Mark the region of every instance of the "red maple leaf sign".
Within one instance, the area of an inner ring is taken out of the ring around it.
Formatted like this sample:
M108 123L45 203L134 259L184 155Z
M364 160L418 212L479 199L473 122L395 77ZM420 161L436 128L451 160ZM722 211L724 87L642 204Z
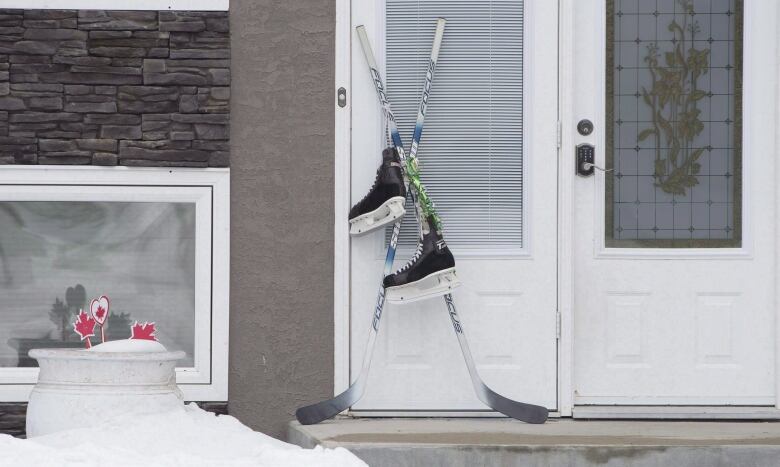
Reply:
M96 312L95 313L96 318L102 320L104 319L106 312L105 308L99 306Z
M82 341L86 339L88 348L92 346L89 337L94 336L94 329L96 322L90 315L81 309L77 319L73 324L74 331L79 335Z
M131 335L130 339L134 339L151 340L156 341L155 333L156 331L154 322L150 323L146 322L142 325L136 321L131 328Z

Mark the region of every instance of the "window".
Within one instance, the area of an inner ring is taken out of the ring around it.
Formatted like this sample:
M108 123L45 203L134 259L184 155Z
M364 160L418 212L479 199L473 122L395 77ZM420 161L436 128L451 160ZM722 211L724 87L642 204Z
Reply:
M227 368L228 282L229 172L223 169L189 170L75 168L51 169L9 167L0 171L0 322L0 400L18 400L36 379L35 361L26 355L32 347L84 347L70 327L78 310L92 298L105 294L112 300L106 331L107 340L129 337L129 326L134 322L156 321L158 340L170 350L183 350L187 356L179 364L177 379L188 400L227 400Z
M388 94L402 136L409 145L417 113L437 17L447 17L447 24L431 93L419 154L421 177L440 213L447 242L457 252L467 250L520 250L523 246L524 211L523 200L523 2L518 0L442 1L386 0L386 70ZM399 240L399 246L415 246L418 234L415 228L403 228ZM408 205L404 226L415 226L414 209Z
M741 247L741 150L742 2L738 0L693 1L689 0L646 2L639 0L608 0L607 5L607 166L615 169L606 177L606 243L608 247Z

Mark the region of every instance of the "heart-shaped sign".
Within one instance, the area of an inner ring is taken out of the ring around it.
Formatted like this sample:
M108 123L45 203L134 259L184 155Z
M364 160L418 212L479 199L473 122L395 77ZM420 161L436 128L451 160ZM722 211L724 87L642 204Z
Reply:
M109 301L108 297L104 295L96 299L93 299L90 304L90 311L93 317L97 323L102 327L107 318L109 313Z

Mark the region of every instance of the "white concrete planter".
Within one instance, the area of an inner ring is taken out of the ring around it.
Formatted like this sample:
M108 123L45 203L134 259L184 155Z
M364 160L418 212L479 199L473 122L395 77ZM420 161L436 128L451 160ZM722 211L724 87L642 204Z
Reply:
M32 437L72 428L93 426L111 418L128 413L141 414L162 412L183 405L182 395L176 384L175 367L178 360L185 357L185 352L145 352L141 353L117 352L94 352L70 349L32 349L28 355L38 360L40 371L38 381L30 395L26 421L27 436Z

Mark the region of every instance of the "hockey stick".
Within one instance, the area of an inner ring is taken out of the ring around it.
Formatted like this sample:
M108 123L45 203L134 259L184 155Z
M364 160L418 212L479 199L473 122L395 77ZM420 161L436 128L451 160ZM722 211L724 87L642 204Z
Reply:
M548 409L541 406L511 400L495 392L485 384L479 375L458 315L451 294L445 294L444 298L452 324L459 342L476 395L484 403L491 408L512 418L529 423L538 424L544 423L548 417Z
M398 148L399 155L406 164L412 200L417 196L416 208L418 220L422 226L425 221L422 207L427 208L434 216L434 222L438 222L433 203L429 200L424 187L420 181L416 156L422 131L422 124L427 105L433 75L443 34L444 20L438 19L437 32L432 49L432 58L429 64L410 151L409 158L405 161L405 154L392 110L385 94L383 82L378 70L364 27L358 26L358 32L368 63L380 102L387 116L394 145ZM495 392L484 383L477 370L451 294L445 294L444 300L463 354L474 389L478 398L489 407L510 417L529 423L544 423L548 417L548 411L545 407L511 400ZM438 33L442 28L442 34Z
M300 408L296 412L296 417L301 424L306 425L315 424L333 417L352 406L363 396L385 301L385 291L381 279L362 367L357 379L348 389L332 399ZM379 99L387 119L393 145L396 149L402 162L407 160L395 119L384 90L384 86L364 26L357 26L357 33L367 60ZM421 136L428 96L444 30L445 20L439 19L432 48L424 92L418 113L410 156L411 160L415 159ZM394 224L386 256L382 278L391 273L402 221L402 216ZM407 190L408 195L414 198L411 190Z
M451 295L447 294L444 299L465 360L474 389L478 398L489 407L510 417L529 423L544 423L548 416L548 410L544 407L511 400L500 395L485 385L478 373ZM380 286L380 292L369 336L369 341L361 372L357 380L344 392L333 399L299 409L296 413L299 421L304 424L312 424L334 416L352 405L362 397L364 390L384 301L384 288ZM363 26L358 26L358 35L371 72L379 100L387 117L392 139L402 161L406 161L404 150L391 107L386 97L383 83L376 64L372 50ZM437 25L437 39L435 39L416 125L409 160L406 165L417 172L416 155L422 130L422 126L437 56L443 34L444 20L440 19ZM401 218L394 226L387 257L390 261L385 263L385 275L389 274L397 243ZM414 190L408 190L414 202L418 186L427 200L423 185L417 179L417 183L412 183ZM424 222L419 203L415 203L419 222ZM302 416L307 419L308 423L304 422Z
M315 424L335 416L357 403L363 396L375 345L376 339L385 301L385 290L380 280L380 285L375 306L362 366L357 379L343 392L334 398L297 409L296 417L301 424L306 425ZM403 216L395 222L387 252L382 278L392 272L392 266L394 259Z

